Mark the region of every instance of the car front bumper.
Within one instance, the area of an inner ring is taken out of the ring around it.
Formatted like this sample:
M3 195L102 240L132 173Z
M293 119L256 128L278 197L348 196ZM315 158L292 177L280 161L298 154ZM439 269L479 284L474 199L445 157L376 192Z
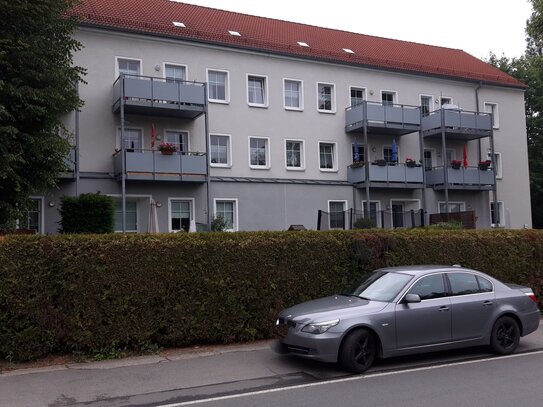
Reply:
M283 352L288 353L310 359L326 362L333 363L337 362L339 349L343 335L343 333L330 332L326 332L322 334L313 334L302 332L301 329L291 327L286 335L280 342Z

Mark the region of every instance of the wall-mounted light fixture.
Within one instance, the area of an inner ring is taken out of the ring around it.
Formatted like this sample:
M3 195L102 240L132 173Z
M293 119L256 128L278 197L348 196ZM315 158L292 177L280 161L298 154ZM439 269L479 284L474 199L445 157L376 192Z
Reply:
M156 207L159 208L162 206L162 203L157 201L156 203Z
M154 69L156 70L154 71L158 71L156 72L160 71L161 68L159 64L158 64L156 65L155 65Z
M372 152L376 152L376 147L374 146L372 146L371 150Z
M48 206L52 208L53 206L54 208L55 204L53 201L49 201L51 202L48 202Z

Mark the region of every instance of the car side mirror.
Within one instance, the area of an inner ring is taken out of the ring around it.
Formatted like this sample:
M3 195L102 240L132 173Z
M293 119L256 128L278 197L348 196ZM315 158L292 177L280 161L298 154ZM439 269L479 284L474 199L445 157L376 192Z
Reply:
M420 303L421 301L421 299L419 295L417 294L407 294L404 298L406 303Z

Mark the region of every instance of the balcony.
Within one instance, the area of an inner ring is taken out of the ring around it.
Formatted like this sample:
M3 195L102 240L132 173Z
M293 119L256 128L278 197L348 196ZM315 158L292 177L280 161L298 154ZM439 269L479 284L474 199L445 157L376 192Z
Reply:
M490 113L480 113L465 111L458 109L440 109L422 117L421 125L422 133L425 138L438 138L442 137L442 126L446 137L450 139L456 139L465 141L492 136L492 118Z
M59 179L64 180L74 180L76 175L75 172L76 153L74 147L72 147L68 155L64 160L64 171L60 172L58 176Z
M447 189L464 190L491 190L495 182L494 171L490 169L488 170L481 170L477 167L471 167L455 169L449 167L446 168L448 180ZM444 167L436 167L426 172L426 185L433 188L435 190L440 190L445 189L444 176Z
M124 111L130 114L147 115L188 119L195 119L206 111L205 84L201 83L150 77L131 75L122 75L115 82L113 86L113 113L119 113L121 108L121 91L124 91Z
M348 133L358 133L363 131L364 124L367 123L367 132L397 136L420 131L420 107L401 105L384 105L380 103L365 101L357 105L351 106L346 109L345 124L345 131Z
M423 188L423 166L408 167L406 164L388 165L380 165L370 164L369 171L370 187L415 189L418 188ZM348 182L360 188L366 186L366 177L365 166L353 167L349 166L347 173Z
M174 153L171 155L163 155L159 151L151 150L137 150L133 151L126 151L126 180L140 180L161 181L202 182L206 181L206 157L205 153ZM118 178L122 173L122 152L119 152L114 155L114 171Z

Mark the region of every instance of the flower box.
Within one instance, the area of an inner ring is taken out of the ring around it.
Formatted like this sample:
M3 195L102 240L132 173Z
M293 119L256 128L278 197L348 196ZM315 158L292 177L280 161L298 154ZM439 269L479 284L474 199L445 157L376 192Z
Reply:
M175 145L167 143L163 143L159 145L159 151L164 155L172 155L175 151L176 153L177 149Z
M462 161L458 160L451 160L451 166L452 168L457 170L460 169L461 165L462 165Z

